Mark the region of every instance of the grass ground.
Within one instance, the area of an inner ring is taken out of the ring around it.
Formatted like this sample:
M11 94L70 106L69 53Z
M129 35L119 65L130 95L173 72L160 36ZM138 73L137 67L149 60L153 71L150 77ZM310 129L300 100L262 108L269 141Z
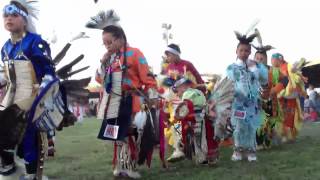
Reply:
M173 164L167 169L162 169L158 157L155 153L151 169L144 167L140 167L141 173L144 180L156 180L160 179L171 180L211 180L215 179L224 180L301 180L316 180L320 179L320 124L316 123L306 123L296 143L294 144L287 144L274 147L270 150L258 152L259 161L255 163L241 162L231 162L230 159L232 152L232 148L221 148L221 158L217 167L197 166L191 161L186 160ZM113 179L111 168L113 149L111 144L97 139L96 137L100 126L100 121L93 119L87 119L82 123L57 133L56 144L56 156L45 163L45 173L50 179L57 180L106 180Z

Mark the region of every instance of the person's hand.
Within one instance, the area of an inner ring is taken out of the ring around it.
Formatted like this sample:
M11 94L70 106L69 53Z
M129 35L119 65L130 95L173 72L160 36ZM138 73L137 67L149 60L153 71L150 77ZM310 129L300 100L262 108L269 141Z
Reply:
M105 64L109 61L112 54L109 50L108 52L106 52L103 56L100 61L102 63L100 64Z

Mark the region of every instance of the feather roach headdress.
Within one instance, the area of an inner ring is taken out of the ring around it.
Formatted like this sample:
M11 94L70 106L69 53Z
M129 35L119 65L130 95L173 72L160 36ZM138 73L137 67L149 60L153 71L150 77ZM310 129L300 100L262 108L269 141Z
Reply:
M258 20L260 19L256 19L249 27L245 34L241 34L240 32L236 31L234 31L234 32L236 36L239 41L240 44L251 44L251 43L256 36L256 34L255 33L249 36L248 35L260 21Z
M116 14L114 10L110 9L112 10L105 11L101 11L95 16L91 17L91 19L86 23L86 27L88 28L99 29L103 30L106 27L111 25L120 27L119 20L120 22L120 17Z
M21 5L24 9L22 9L22 11L26 11L28 12L24 12L28 15L25 17L27 21L27 31L34 33L36 33L36 30L34 20L39 18L38 17L39 11L37 6L34 5L38 3L38 1L36 0L11 0L10 3L11 4L17 4Z
M236 36L239 41L240 44L249 44L247 45L251 44L251 43L256 36L256 34L253 34L247 37L246 33L245 35L243 35L237 31L234 31L234 32Z
M261 35L258 29L256 27L255 32L258 43L258 45L257 46L253 45L252 46L256 49L257 53L267 54L266 53L266 52L272 49L273 49L275 48L270 45L263 46L265 45L263 45Z

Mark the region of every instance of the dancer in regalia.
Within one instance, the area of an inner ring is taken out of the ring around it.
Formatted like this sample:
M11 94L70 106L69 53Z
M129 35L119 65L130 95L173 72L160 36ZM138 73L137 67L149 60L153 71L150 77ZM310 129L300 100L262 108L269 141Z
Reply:
M0 170L0 176L7 176L17 178L15 174L16 166L14 159L15 148L17 151L17 155L24 159L26 174L20 177L21 180L27 180L42 179L43 165L48 146L48 132L68 126L74 123L75 118L67 109L67 92L82 90L81 88L89 83L90 78L85 80L85 83L77 80L73 80L60 82L59 78L65 79L76 72L70 73L72 67L75 62L70 63L57 71L58 77L56 75L54 66L56 62L51 59L51 52L48 43L42 39L40 35L36 34L34 23L38 10L33 5L38 1L24 0L13 0L3 8L4 25L6 30L10 32L10 39L6 41L1 50L1 54L4 65L4 71L0 72L1 86L5 92L4 98L1 103L0 114L0 155L1 159ZM59 56L59 62L64 56Z
M175 118L181 120L181 125L182 139L184 151L192 159L193 147L195 152L196 162L201 164L207 162L207 154L208 150L207 145L206 129L204 115L204 108L206 103L206 99L203 93L199 90L191 88L192 84L191 81L185 78L182 78L176 82L173 87L177 94L181 99L182 103L178 105L177 110L176 108ZM188 111L184 112L182 109L184 108Z
M8 72L8 87L6 95L2 102L2 106L7 108L14 104L15 104L19 107L21 111L28 111L34 99L37 92L37 88L43 88L48 82L54 78L54 69L51 63L50 49L46 41L43 40L40 35L36 34L33 21L37 14L37 9L35 9L33 5L35 1L21 0L12 0L9 4L5 6L3 10L4 24L6 30L10 32L11 37L4 45L1 51L2 59L5 64L6 71ZM21 146L23 151L22 155L25 159L26 173L25 179L35 179L36 177L38 161L38 142L38 131L35 124L31 122L26 122L27 126L23 137ZM2 161L0 171L1 175L10 175L15 171L14 154L14 147L10 147L13 149L5 149L0 152Z
M235 99L233 100L231 122L234 129L233 138L234 136L234 152L231 159L234 161L238 161L243 159L246 154L248 161L257 161L256 152L256 131L260 124L261 109L260 106L260 96L259 87L267 84L267 68L259 63L249 59L249 55L251 54L251 41L255 38L256 34L251 35L248 37L237 32L235 32L238 40L239 40L236 51L237 57L236 62L228 66L227 71L227 77L233 81L235 85Z
M163 69L161 73L171 80L176 81L182 78L188 78L192 83L192 87L198 87L205 92L204 83L199 73L191 62L181 59L181 51L179 46L175 44L169 44L165 51L165 55L167 66ZM170 163L184 158L185 154L184 155L183 149L181 145L181 135L179 135L179 132L172 128L176 128L180 129L180 122L174 121L174 117L172 115L170 118L174 123L166 129L166 136L169 140L169 144L173 146L174 150L171 156L167 159ZM167 102L171 104L175 102Z
M299 131L301 129L303 120L303 114L301 109L300 100L301 97L306 97L306 92L304 84L306 80L304 76L302 75L301 70L306 63L304 59L299 60L293 64L287 63L284 59L283 55L279 53L272 54L272 62L275 67L272 72L272 87L270 92L270 96L278 99L277 104L272 107L279 107L275 108L274 112L282 115L281 120L282 118L281 124L277 128L277 132L282 138L282 142L295 141Z
M265 85L260 87L261 97L261 103L263 111L261 115L262 122L261 127L258 128L256 137L257 143L257 150L271 147L272 141L275 135L275 118L272 118L272 101L269 95L270 89L270 88L267 83L266 87ZM264 65L268 68L269 72L272 67L268 65L268 57L267 52L272 49L273 49L273 47L269 45L263 45L262 40L260 33L258 29L255 29L255 33L257 36L258 45L253 45L253 46L256 50L254 57L255 61Z
M101 59L101 65L96 74L96 79L103 84L104 91L100 106L100 112L98 116L103 117L103 122L99 133L98 138L104 140L110 140L114 142L114 154L113 163L114 167L113 172L114 176L128 176L132 178L140 178L140 174L137 171L137 167L138 155L142 150L138 143L146 143L153 148L152 136L149 137L151 141L135 136L143 128L138 124L148 124L150 121L149 114L145 123L140 122L141 118L146 117L142 111L151 109L157 102L158 95L156 91L157 86L154 77L149 71L147 61L142 52L137 48L132 47L128 45L126 36L123 29L119 24L119 18L112 9L106 12L102 11L94 17L85 25L89 28L102 29L102 40L107 50ZM144 156L150 155L149 152L145 152Z

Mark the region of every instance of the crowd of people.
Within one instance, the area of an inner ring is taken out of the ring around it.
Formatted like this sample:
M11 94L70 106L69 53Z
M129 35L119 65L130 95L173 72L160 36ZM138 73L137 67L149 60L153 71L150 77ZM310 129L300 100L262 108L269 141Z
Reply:
M251 35L234 32L239 42L236 46L236 60L226 68L226 76L214 85L207 86L194 66L190 61L181 59L181 48L175 44L169 44L164 51L165 56L160 76L153 74L141 50L128 44L125 32L119 23L120 19L113 10L100 12L87 23L86 27L102 30L102 42L107 50L100 60L101 64L96 73L96 81L100 83L103 91L98 107L90 103L90 110L97 113L97 117L103 119L98 136L102 141L111 141L114 147L113 168L113 176L126 176L136 179L141 177L137 167L144 164L150 166L153 150L158 146L163 167L167 167L172 163L185 159L193 159L197 165L219 165L219 146L232 138L233 155L229 158L233 161L246 160L250 162L258 161L257 150L282 143L295 141L303 122L302 99L307 96L305 88L306 78L300 73L305 61L289 64L281 53L274 53L271 57L271 66L269 66L267 52L273 47L260 44L252 46L253 38L259 38L260 34L257 29ZM63 86L57 86L56 95L43 103L55 106L58 112L53 115L47 113L52 109L44 105L47 109L42 117L37 109L41 97L57 82L49 46L34 30L30 18L33 14L31 5L22 0L12 0L3 10L5 28L11 33L11 37L4 45L1 51L2 59L5 65L0 78L1 87L6 88L1 105L1 128L7 113L15 110L17 115L9 120L17 119L17 124L24 124L24 129L19 131L20 135L12 142L8 142L7 136L0 132L0 156L1 160L0 169L1 176L9 176L15 171L14 152L18 146L18 154L25 159L26 174L20 179L31 180L42 178L43 157L39 153L50 136L49 132L71 125L64 120L70 118L70 112L74 113L72 117L80 119L83 111L80 105L74 104L71 111L67 104ZM319 111L319 99L310 86L309 102L305 104L305 112ZM167 145L172 147L172 154L166 159ZM257 50L252 61L249 57L253 47ZM17 135L17 129L13 128L9 131ZM24 112L26 118L19 116Z

